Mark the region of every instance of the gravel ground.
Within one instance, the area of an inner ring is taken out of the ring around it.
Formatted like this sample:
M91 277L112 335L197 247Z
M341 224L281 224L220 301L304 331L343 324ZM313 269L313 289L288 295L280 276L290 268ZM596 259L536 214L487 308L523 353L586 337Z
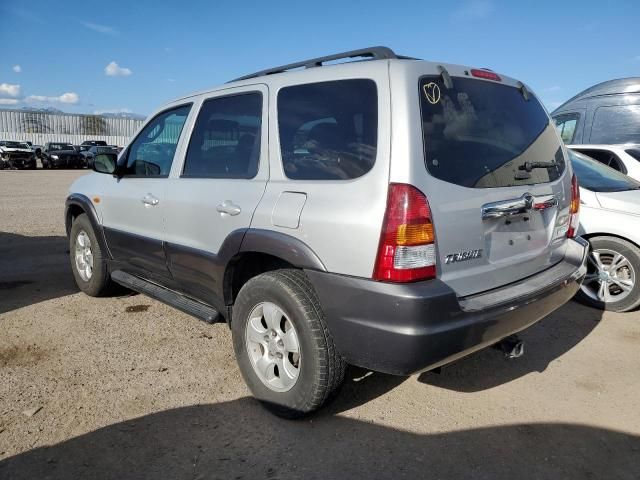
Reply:
M251 399L234 361L229 328L225 325L208 325L141 295L96 299L78 293L71 276L64 235L63 208L68 185L84 171L0 171L0 479L77 478L283 479L288 478L574 478L639 479L640 471L640 312L617 314L599 312L571 302L524 333L526 356L509 362L496 350L484 350L442 370L441 374L430 373L406 378L387 376L350 368L344 388L329 407L304 422L283 421L270 415Z

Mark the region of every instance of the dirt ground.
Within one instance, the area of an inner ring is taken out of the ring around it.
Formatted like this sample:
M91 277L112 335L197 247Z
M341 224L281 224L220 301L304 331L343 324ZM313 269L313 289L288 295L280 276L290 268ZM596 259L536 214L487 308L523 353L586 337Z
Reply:
M350 368L345 386L333 403L310 419L294 422L277 419L265 411L250 397L234 361L229 330L225 324L208 325L142 295L97 299L78 293L70 271L63 221L64 198L72 180L86 171L0 171L0 478L130 479L441 478L513 478L640 479L640 312L618 314L604 313L571 302L521 335L526 343L524 358L507 361L497 350L484 350L436 373L410 377L393 377Z

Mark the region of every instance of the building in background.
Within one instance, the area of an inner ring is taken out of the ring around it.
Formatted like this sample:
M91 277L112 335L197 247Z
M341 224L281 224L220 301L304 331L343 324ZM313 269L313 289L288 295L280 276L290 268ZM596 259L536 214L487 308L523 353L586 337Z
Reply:
M18 110L0 109L0 140L30 141L38 145L43 145L47 142L68 142L74 144L79 144L86 140L103 140L112 145L125 146L130 138L140 127L145 119L141 116L129 114L105 114L101 115L85 114L70 114L52 110Z

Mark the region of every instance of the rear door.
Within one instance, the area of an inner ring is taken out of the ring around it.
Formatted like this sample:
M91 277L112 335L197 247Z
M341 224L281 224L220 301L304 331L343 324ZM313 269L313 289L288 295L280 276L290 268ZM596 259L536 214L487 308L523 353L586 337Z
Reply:
M203 99L190 138L183 163L176 166L166 191L167 205L165 212L165 246L172 275L182 291L220 308L222 304L222 289L219 272L224 270L226 253L220 251L227 240L227 250L232 256L238 250L242 236L237 233L250 226L254 211L263 195L269 174L267 132L268 91L266 86L261 84L215 92Z
M421 186L429 200L433 214L439 259L439 277L462 296L485 291L511 283L537 273L557 263L564 254L570 196L570 185L564 151L554 125L534 95L511 82L507 84L496 75L496 80L474 78L466 72L465 76L453 77L453 86L446 86L441 76L429 75L421 77L419 84L425 166L431 178Z

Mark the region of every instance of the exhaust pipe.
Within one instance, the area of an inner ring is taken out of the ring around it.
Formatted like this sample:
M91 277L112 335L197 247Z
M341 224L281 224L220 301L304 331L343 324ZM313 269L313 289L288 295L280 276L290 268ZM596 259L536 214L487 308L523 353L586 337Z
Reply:
M524 352L524 342L516 335L512 335L505 338L493 346L497 349L503 352L505 358L510 359L514 359L523 356Z

